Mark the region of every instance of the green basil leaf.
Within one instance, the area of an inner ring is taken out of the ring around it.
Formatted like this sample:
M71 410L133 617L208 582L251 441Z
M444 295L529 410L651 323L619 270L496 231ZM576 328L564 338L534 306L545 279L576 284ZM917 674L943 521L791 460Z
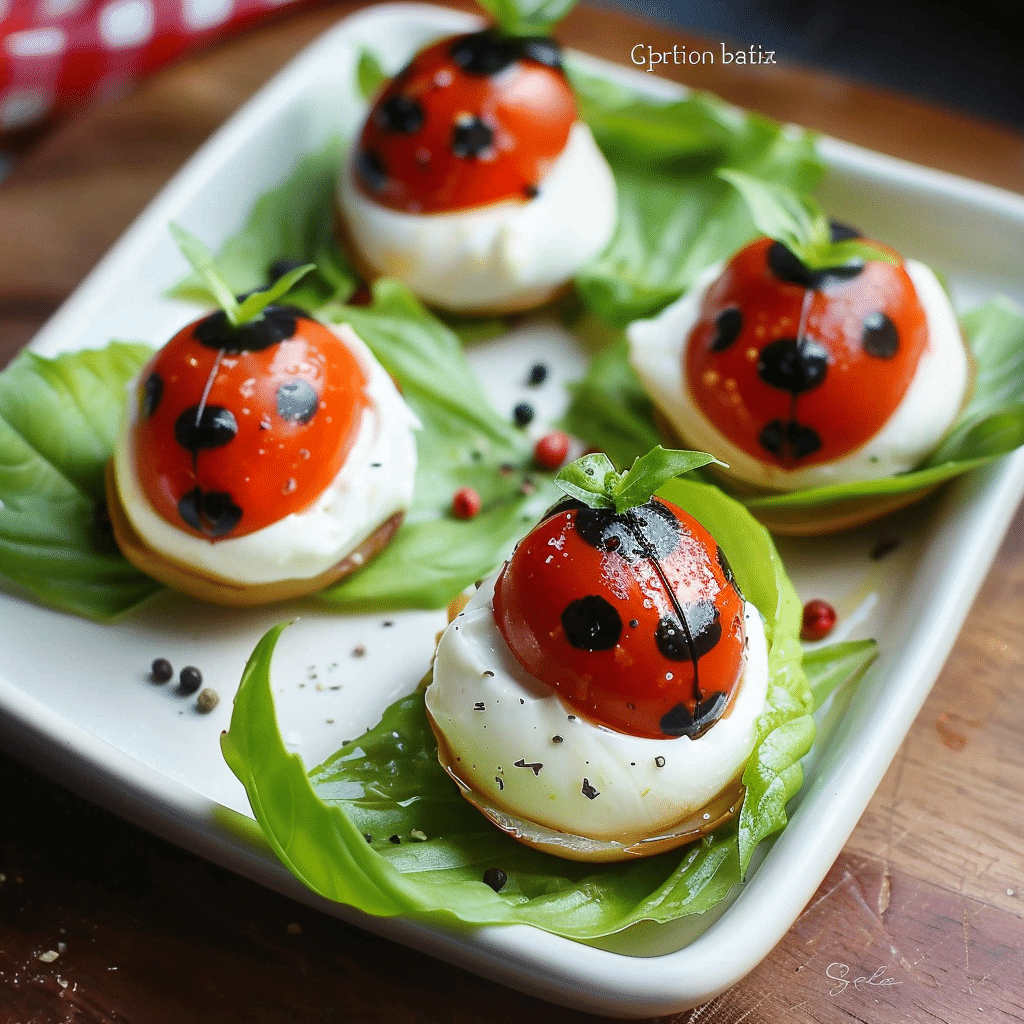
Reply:
M344 154L340 139L332 138L319 150L303 157L294 170L280 185L262 195L256 202L242 229L225 243L216 256L216 265L233 294L241 294L266 285L272 263L281 259L314 264L317 268L290 295L290 302L304 309L315 310L327 302L348 300L357 286L358 276L334 241L333 205L336 175ZM171 290L171 295L205 305L218 300L198 277L190 277Z
M253 292L239 304L237 315L239 324L243 324L255 319L260 315L265 308L287 293L298 281L315 268L315 264L306 264L290 271L283 275L268 287Z
M111 455L123 413L125 386L153 353L147 346L114 342L105 349L85 351L49 359L25 351L0 376L0 574L22 586L46 605L96 620L107 620L132 608L161 587L132 566L119 554L103 514L104 466Z
M182 253L202 280L216 302L224 311L229 321L233 326L237 326L242 322L239 312L239 306L234 293L220 272L214 260L213 254L203 242L181 226L172 222L169 226L169 230Z
M812 136L781 127L756 115L742 112L700 94L690 94L685 103L702 106L704 115L715 120L719 130L696 162L683 161L682 166L637 163L625 146L616 145L606 151L617 183L618 221L610 246L577 274L576 285L584 304L600 319L618 326L655 313L686 291L704 268L725 259L758 234L740 194L717 174L724 169L741 170L758 179L781 181L803 192L814 186L823 167L815 153Z
M464 801L437 761L436 748L419 691L391 705L377 727L342 748L306 776L296 757L285 750L274 717L269 661L280 626L259 644L246 669L223 745L227 762L245 786L261 829L291 871L318 893L375 914L397 914L449 924L525 923L574 939L593 939L644 921L665 922L711 909L741 881L754 842L785 825L784 798L800 777L798 761L813 730L812 697L862 671L862 660L850 659L849 645L841 645L833 659L828 648L817 649L804 672L798 635L801 607L768 535L742 508L715 488L675 479L662 490L664 496L684 506L712 531L727 553L741 587L765 617L771 677L768 702L758 725L758 744L749 767L749 796L739 819L688 849L623 863L598 865L565 861L515 843ZM508 874L508 883L496 894L481 880L485 870L496 865Z
M389 77L383 66L377 53L364 45L360 50L357 65L357 87L364 99L369 100L377 93Z
M712 463L722 465L711 455L701 452L666 449L659 445L636 459L633 465L613 487L612 494L615 510L621 512L648 501L655 492L672 478L678 477Z
M393 607L441 607L499 563L521 533L558 497L551 474L535 468L526 436L491 407L465 357L458 337L399 283L384 278L374 285L372 306L327 307L323 312L328 318L349 323L399 385L405 399L424 425L417 437L418 464L413 507L394 540L362 570L324 592L324 599L339 608ZM463 487L473 487L482 501L481 513L469 520L458 520L450 513L453 494Z
M612 495L612 490L619 477L608 457L602 453L582 456L560 470L555 478L555 484L567 495L578 499L595 508L616 508Z
M492 16L503 33L510 35L549 35L555 24L563 19L575 5L578 0L496 0L480 0L480 6Z

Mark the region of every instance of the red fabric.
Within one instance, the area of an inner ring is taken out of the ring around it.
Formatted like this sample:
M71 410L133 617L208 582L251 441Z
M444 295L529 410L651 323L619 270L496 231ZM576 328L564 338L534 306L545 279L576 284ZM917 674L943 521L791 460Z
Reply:
M304 0L0 0L0 132L19 128L92 99L111 95L183 54Z

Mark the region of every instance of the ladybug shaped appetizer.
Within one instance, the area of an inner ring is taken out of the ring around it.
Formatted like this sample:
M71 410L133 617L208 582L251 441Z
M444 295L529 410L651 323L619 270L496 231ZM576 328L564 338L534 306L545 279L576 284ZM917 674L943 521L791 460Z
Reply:
M366 277L391 276L403 281L428 304L458 313L511 312L539 306L565 288L580 267L606 247L617 219L613 176L588 127L579 119L575 99L564 74L559 44L547 36L505 32L498 26L445 38L423 49L376 97L338 180L337 200L341 241Z
M134 386L124 426L107 474L108 504L118 546L137 567L173 587L215 602L240 605L257 604L319 590L355 569L391 538L409 505L416 462L413 418L387 375L348 326L331 330L298 309L270 301L290 286L289 280L232 304L183 327L144 367Z
M739 251L727 264L711 268L688 294L653 320L637 322L629 328L631 360L669 430L689 443L713 452L729 465L728 478L744 486L789 492L836 483L889 477L913 469L936 447L961 410L969 388L970 363L951 304L931 269L820 217L808 231L824 233L824 239L760 237Z
M667 477L655 474L643 495L631 486L629 501L594 505L594 494L576 489L521 541L504 567L484 583L441 638L425 703L438 740L440 761L470 801L515 838L574 860L616 860L652 854L693 841L735 815L742 798L741 776L755 744L755 721L764 708L768 675L765 633L759 614L741 595L724 553L707 531L684 510L648 494ZM622 489L622 479L602 456L588 456L576 464L604 479L606 496ZM691 467L711 461L703 455Z

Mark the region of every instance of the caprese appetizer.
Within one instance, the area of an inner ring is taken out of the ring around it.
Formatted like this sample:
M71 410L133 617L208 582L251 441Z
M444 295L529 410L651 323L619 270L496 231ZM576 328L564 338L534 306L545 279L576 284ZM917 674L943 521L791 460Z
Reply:
M107 471L107 502L116 540L123 554L141 570L174 588L214 602L235 605L259 604L318 591L358 568L393 537L411 500L416 463L415 419L385 371L347 324L329 328L298 309L276 302L308 267L288 273L269 289L236 301L197 242L178 230L179 242L218 295L222 308L183 327L144 367L131 389L122 429Z
M769 675L765 630L758 610L743 598L721 546L690 514L651 493L671 475L714 461L698 453L671 453L686 460L637 484L643 473L617 474L604 456L587 456L577 464L590 479L588 486L564 487L570 493L519 544L503 567L483 583L440 640L424 702L438 741L440 761L466 798L502 829L525 843L570 859L610 861L654 854L696 840L736 815L743 798L742 776L756 740L755 723L765 706Z
M340 241L365 277L391 276L404 281L425 303L444 310L465 313L499 313L520 311L542 305L566 288L577 271L608 244L617 218L613 174L582 119L562 66L561 48L546 32L550 25L520 22L440 39L424 49L377 94L338 178L336 201Z
M788 492L847 482L876 480L911 471L934 450L961 412L971 385L971 362L950 301L934 273L918 260L904 259L888 246L862 238L855 230L829 222L805 200L783 228L749 243L725 264L710 268L691 291L654 318L629 327L630 359L669 432L693 446L708 450L728 465L727 480L749 491ZM751 204L773 202L772 192L761 183L732 174Z

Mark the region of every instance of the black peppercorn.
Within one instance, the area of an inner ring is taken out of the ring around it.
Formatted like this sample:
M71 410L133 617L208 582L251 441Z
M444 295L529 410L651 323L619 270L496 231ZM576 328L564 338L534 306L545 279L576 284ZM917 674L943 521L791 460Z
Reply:
M179 682L180 690L185 694L191 694L197 691L202 683L202 674L195 666L186 666L181 671L179 677Z
M496 892L498 892L503 888L507 881L507 874L501 868L488 868L483 875L483 882Z
M171 679L173 675L173 667L169 660L162 658L157 658L152 662L151 669L151 677L154 682L163 683Z
M529 386L539 386L546 380L548 373L548 369L546 365L542 363L537 363L532 366L528 375L527 382Z
M523 402L516 405L513 411L514 423L521 428L526 426L534 419L534 409L529 403Z

